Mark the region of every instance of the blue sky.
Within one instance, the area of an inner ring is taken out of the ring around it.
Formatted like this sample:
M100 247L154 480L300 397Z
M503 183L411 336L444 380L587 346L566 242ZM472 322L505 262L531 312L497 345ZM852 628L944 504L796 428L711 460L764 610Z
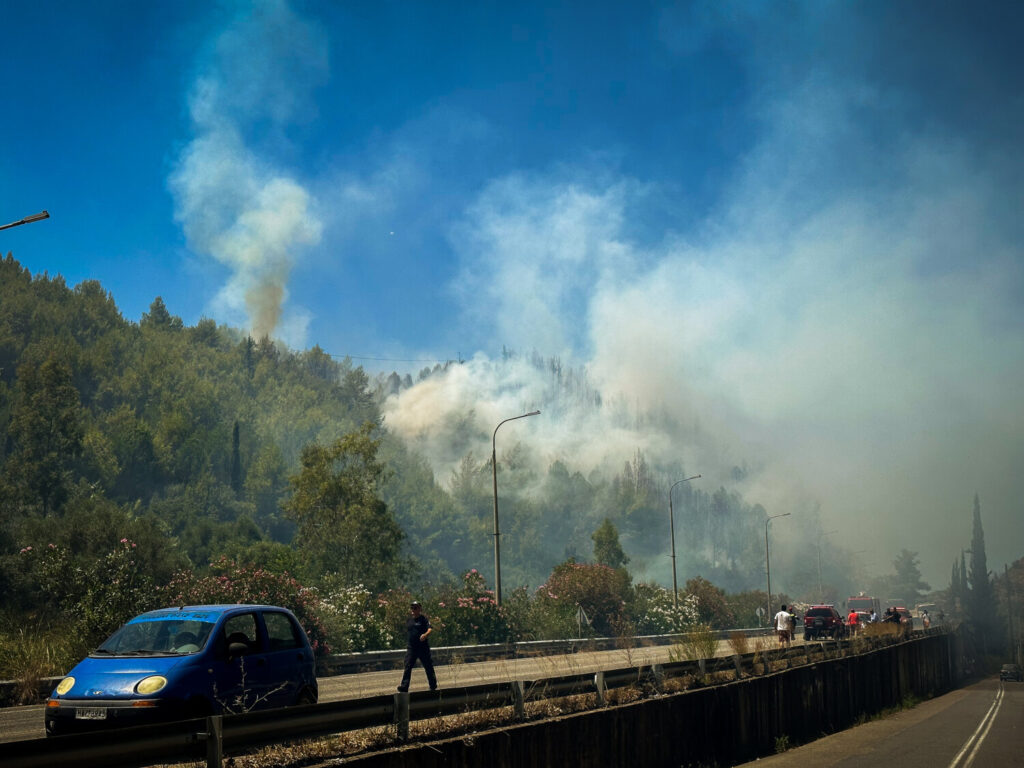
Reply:
M272 2L47 2L8 4L0 33L6 89L0 131L0 217L5 223L47 208L50 220L0 232L0 247L34 272L102 282L129 320L137 320L157 294L190 325L202 317L272 333L293 347L390 360L364 362L370 370L419 370L420 360L477 359L480 370L458 392L497 405L503 385L490 364L504 345L584 365L602 391L703 424L716 441L679 451L710 466L757 455L767 469L746 492L780 508L805 494L852 530L936 554L931 576L945 573L969 532L970 501L977 490L993 520L993 539L1020 542L1021 375L1024 370L1021 126L1024 113L1019 4L940 2L426 3ZM426 428L409 414L430 392L392 407L391 420L419 435ZM628 435L621 446L657 451L657 439ZM574 448L563 423L550 455ZM1007 544L997 557L1018 556L1021 547ZM538 405L520 390L516 405Z

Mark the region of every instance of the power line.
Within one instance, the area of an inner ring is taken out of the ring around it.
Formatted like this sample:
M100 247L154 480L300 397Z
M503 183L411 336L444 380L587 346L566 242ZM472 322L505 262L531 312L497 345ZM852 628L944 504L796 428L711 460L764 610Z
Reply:
M327 353L331 358L375 361L394 362L417 363L430 363L445 364L451 362L462 362L462 360L444 359L446 360L436 359L407 359L352 355L348 354L342 355L331 353Z

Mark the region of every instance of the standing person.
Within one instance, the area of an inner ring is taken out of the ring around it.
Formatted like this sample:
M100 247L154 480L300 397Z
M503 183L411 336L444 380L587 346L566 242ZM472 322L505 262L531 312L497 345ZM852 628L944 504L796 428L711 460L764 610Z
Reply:
M857 633L858 627L858 615L855 609L851 609L847 619L850 635L854 637Z
M774 620L778 635L780 646L788 646L790 642L790 624L791 614L787 612L787 606L782 603L781 610L775 615Z
M404 693L408 691L411 677L411 673L417 659L422 663L429 686L432 691L437 689L437 681L433 665L428 638L432 631L428 617L423 614L420 602L414 600L410 606L410 615L406 622L407 640L407 650L402 680L397 690Z
M878 615L876 609L872 608L868 621L870 623L876 623L878 620Z

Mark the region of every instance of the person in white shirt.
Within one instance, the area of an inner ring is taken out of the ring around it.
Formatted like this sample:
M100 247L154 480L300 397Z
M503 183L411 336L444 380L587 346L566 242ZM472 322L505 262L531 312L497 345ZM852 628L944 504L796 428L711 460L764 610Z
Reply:
M792 615L787 610L787 606L782 603L781 610L775 615L774 619L779 639L780 646L789 646L791 639L791 623Z

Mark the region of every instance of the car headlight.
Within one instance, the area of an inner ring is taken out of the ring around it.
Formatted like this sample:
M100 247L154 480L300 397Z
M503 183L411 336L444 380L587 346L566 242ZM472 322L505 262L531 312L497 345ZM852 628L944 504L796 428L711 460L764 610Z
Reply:
M75 678L69 676L61 680L56 687L56 692L60 695L65 695L71 690L75 683Z
M135 692L144 695L156 693L167 685L167 678L158 675L148 677L139 682L135 687Z

